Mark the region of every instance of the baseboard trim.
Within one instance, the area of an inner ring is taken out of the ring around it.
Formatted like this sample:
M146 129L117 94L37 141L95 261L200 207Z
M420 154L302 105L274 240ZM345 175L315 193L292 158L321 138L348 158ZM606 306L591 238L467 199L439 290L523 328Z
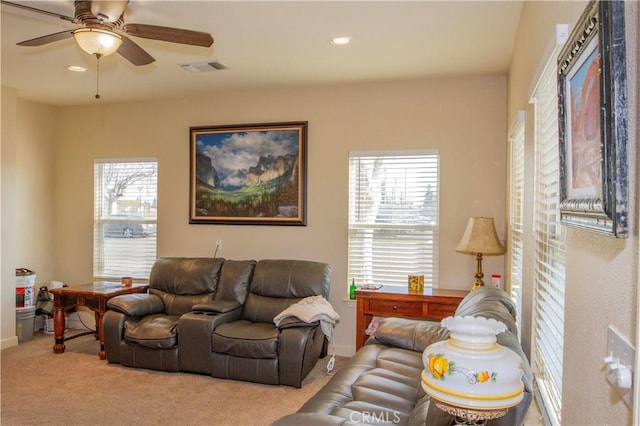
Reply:
M335 348L335 355L339 356L343 356L350 357L354 355L356 351L355 350L355 346L345 345L336 345ZM331 344L330 343L329 348L331 348Z
M14 336L9 338L0 340L0 350L1 350L12 347L18 345L18 340L17 336Z

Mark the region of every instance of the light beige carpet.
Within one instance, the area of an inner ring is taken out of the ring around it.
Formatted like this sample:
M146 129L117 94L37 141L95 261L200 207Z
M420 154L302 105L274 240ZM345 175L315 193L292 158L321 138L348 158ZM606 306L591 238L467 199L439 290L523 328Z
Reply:
M284 386L274 386L218 379L209 376L181 373L170 373L129 368L99 360L97 354L99 343L90 335L66 341L66 353L53 354L54 337L36 332L32 340L0 351L1 383L0 425L17 425L267 425L282 416L294 412L330 379L325 370L329 357L320 360L305 380L301 389ZM343 366L348 358L336 357L336 371Z

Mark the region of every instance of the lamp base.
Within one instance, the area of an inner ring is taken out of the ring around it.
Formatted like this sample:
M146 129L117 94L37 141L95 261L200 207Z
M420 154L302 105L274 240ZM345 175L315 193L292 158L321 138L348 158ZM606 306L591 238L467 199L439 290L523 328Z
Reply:
M471 291L475 290L480 287L484 286L484 282L483 279L484 275L482 271L482 264L483 254L481 253L477 253L476 257L477 263L477 268L476 273L474 276L475 279L473 285L471 289Z
M503 416L507 413L508 409L482 410L457 407L453 406L437 400L435 400L435 405L445 412L455 417L457 425L485 425L488 420L492 420Z
M471 291L472 291L484 286L485 285L483 280L481 279L476 278L472 286Z

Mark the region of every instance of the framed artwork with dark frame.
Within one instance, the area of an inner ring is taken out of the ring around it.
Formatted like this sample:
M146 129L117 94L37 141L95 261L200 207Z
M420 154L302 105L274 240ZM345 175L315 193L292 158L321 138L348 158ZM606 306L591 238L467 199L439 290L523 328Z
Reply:
M190 212L189 223L196 224L290 225L306 226L306 179L307 121L275 123L190 127Z
M559 134L560 158L560 203L561 223L616 237L628 236L627 149L627 112L624 1L595 1L590 2L580 18L558 58Z

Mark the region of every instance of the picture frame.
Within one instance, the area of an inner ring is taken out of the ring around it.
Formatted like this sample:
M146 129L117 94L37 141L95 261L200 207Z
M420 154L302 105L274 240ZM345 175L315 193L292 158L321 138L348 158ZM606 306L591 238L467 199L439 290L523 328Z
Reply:
M190 127L190 224L286 225L306 226L307 176L307 121L291 122Z
M560 221L570 226L617 237L628 237L627 148L627 111L624 1L604 1L592 0L581 16L558 58L558 67L560 187Z

